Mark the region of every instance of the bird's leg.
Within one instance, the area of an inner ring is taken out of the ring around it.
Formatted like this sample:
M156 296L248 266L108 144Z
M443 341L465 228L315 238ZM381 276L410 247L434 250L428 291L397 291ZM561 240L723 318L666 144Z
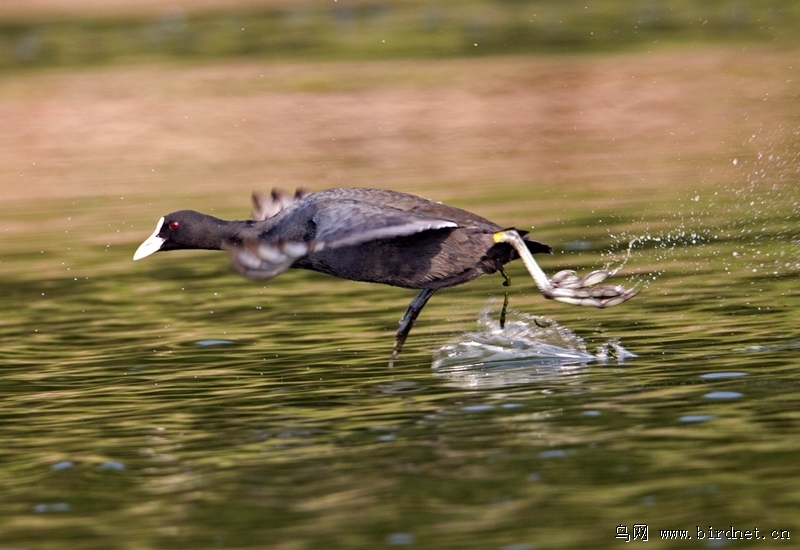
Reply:
M500 328L503 329L505 324L507 308L509 301L509 293L507 289L504 293L504 300L503 305L500 316ZM511 285L510 277L505 270L501 266L500 272L504 278L503 286L508 287ZM541 328L545 328L549 326L547 323L543 324L540 322L538 318L534 317L534 322L537 326Z
M507 307L509 302L509 294L508 290L504 290L504 298L503 305L501 311L499 323L502 330L505 324L506 318ZM503 286L508 288L511 284L510 278L506 271L501 267L499 270L504 279Z
M396 334L396 338L389 364L389 368L392 368L397 357L416 319L434 292L434 289L422 289L419 293L412 301L407 309L400 322L400 325Z
M495 242L503 242L509 244L516 250L540 291L547 298L574 305L590 306L600 308L610 307L624 302L638 294L638 290L626 289L620 286L594 286L615 273L604 270L593 271L581 278L577 277L574 271L566 270L556 273L551 280L537 264L522 238L516 230L508 229L494 233Z

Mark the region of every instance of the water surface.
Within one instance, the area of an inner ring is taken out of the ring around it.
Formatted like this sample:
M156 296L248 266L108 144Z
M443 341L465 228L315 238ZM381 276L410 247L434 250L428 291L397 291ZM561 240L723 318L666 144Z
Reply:
M529 155L512 148L481 157L470 150L442 156L432 147L430 168L457 170L456 157L498 175L491 183L463 171L464 185L431 181L423 194L526 229L557 250L540 261L546 272L622 267L616 282L642 289L633 301L604 311L544 301L520 265L511 265L510 309L505 330L497 325L504 289L499 274L436 294L422 313L394 369L386 367L397 323L414 292L293 271L267 283L252 283L229 272L223 253L175 252L132 263L132 253L165 211L190 206L224 216L245 215L247 192L231 194L229 180L247 188L251 170L268 182L272 170L232 154L227 165L200 165L177 154L152 169L148 140L126 158L104 132L93 146L111 148L86 160L73 139L62 164L24 168L0 227L0 389L0 547L37 549L194 548L609 548L648 534L650 547L789 546L800 534L800 387L798 296L800 253L797 133L775 125L752 143L715 119L712 130L725 140L674 138L670 158L658 147L632 145L645 131L621 145L586 132L576 139L561 118L547 127L563 129L542 139L544 172L534 172L511 157ZM338 157L336 149L319 164L296 161L331 179L346 174L365 186L375 172L405 174L352 155L330 170L320 165ZM736 104L772 110L757 123L788 117L774 95ZM714 530L758 530L766 541L725 541ZM183 108L171 103L162 120L179 134ZM698 113L721 103L680 92ZM230 140L245 153L254 133L242 137L224 120ZM45 198L19 198L41 184L40 173L52 183ZM664 543L660 530L684 530L691 542ZM626 61L602 75L629 83ZM108 80L81 75L81 91L95 81L114 87L113 73ZM114 191L142 185L145 189L123 196ZM576 143L595 149L586 157ZM327 99L301 96L302 104Z

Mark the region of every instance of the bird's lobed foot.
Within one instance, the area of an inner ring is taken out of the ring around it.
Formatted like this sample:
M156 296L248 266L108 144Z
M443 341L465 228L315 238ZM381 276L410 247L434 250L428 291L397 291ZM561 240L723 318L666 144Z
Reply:
M599 270L593 271L580 279L573 270L564 270L559 272L550 280L536 262L518 232L512 229L508 229L494 233L495 242L505 242L512 246L517 252L537 286L545 297L569 304L602 308L610 307L623 303L638 294L638 290L626 289L620 286L594 286L616 273L616 271Z
M547 298L570 304L603 308L615 306L632 298L638 294L639 290L633 289L626 289L618 285L593 286L602 282L615 273L604 270L593 271L583 277L579 278L573 270L564 270L555 274L550 280L550 287L543 292Z

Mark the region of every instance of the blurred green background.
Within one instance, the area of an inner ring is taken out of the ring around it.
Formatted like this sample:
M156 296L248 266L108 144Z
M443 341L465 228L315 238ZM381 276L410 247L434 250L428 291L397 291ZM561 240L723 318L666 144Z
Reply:
M309 2L270 1L171 3L97 1L91 2L66 2L57 0L26 2L11 0L0 7L0 68L7 70L40 66L72 66L154 60L194 60L241 57L332 59L471 56L503 53L588 52L650 47L656 44L690 42L694 44L739 41L784 42L796 40L800 23L800 3L793 0L747 1L735 0L635 0L585 1L567 0L556 2L515 0L421 1L357 1L333 0Z

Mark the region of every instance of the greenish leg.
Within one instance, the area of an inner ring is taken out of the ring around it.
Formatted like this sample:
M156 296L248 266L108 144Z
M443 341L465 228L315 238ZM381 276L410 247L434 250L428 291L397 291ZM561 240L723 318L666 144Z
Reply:
M509 294L507 289L504 293L504 300L500 316L500 328L503 329L505 325L506 318L506 314L509 301ZM510 277L505 270L501 266L500 272L504 279L503 286L508 287L511 285Z
M510 277L505 270L501 266L500 271L500 272L504 279L503 286L508 287L512 284L511 283Z
M509 302L509 294L507 289L504 294L504 300L503 305L500 316L500 328L503 329L505 324L506 318L507 307ZM510 277L505 270L501 267L500 272L504 279L503 286L508 287L511 285ZM543 328L547 328L549 325L549 323L543 323L536 317L534 317L534 322L538 327Z

